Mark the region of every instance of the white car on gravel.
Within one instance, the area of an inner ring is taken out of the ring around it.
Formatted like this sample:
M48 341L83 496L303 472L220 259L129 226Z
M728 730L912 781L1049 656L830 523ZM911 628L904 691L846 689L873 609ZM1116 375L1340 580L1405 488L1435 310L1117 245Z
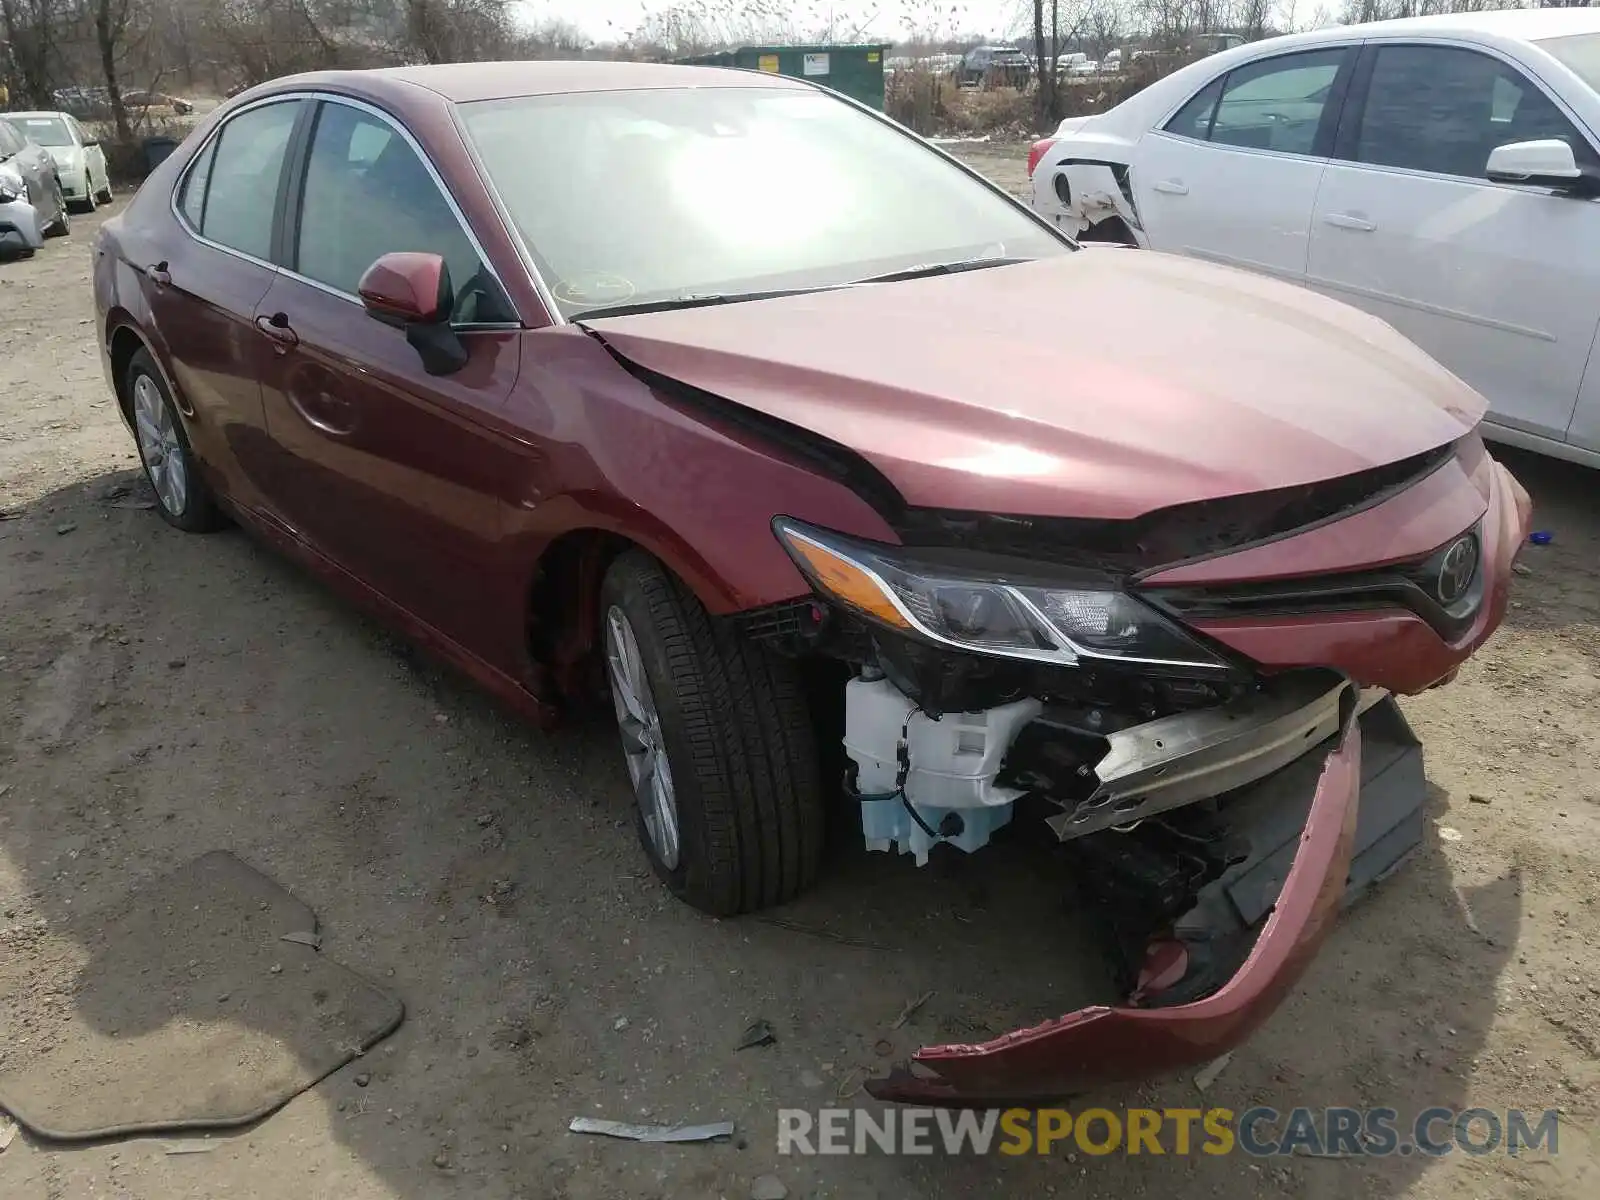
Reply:
M1589 366L1600 317L1600 10L1585 8L1482 12L1329 28L1240 46L1191 64L1102 114L1068 119L1030 153L1031 195L1035 211L1082 240L1177 252L1268 274L1323 291L1382 317L1482 393L1492 405L1485 436L1600 467L1600 363Z
M98 139L83 129L76 118L68 112L8 112L0 118L8 122L25 137L43 147L54 161L66 201L75 211L90 212L99 204L109 203L113 197L105 155Z

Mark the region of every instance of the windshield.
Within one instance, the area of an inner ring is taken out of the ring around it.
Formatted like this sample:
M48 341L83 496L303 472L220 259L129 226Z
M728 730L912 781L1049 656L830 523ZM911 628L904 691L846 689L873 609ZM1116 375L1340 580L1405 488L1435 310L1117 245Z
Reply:
M1600 34L1582 34L1542 40L1535 43L1570 69L1592 90L1600 91Z
M29 117L10 117L11 123L27 137L42 146L49 147L61 147L74 145L74 141L63 119L56 117Z
M819 92L765 88L700 88L579 93L478 102L460 106L467 134L563 312L691 296L830 286L917 266L985 258L1032 258L1071 252L1072 247L1013 204L898 129Z

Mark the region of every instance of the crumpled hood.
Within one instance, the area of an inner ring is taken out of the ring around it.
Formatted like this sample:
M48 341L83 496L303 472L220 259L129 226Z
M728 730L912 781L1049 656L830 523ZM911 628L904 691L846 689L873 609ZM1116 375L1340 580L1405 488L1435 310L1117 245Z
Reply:
M1293 285L1193 260L1141 251L1112 254L1086 253L912 281L582 322L627 361L824 436L865 456L916 506L1036 515L1123 519L1169 505L1335 478L1411 456L1454 440L1475 426L1486 406L1478 395L1379 320Z

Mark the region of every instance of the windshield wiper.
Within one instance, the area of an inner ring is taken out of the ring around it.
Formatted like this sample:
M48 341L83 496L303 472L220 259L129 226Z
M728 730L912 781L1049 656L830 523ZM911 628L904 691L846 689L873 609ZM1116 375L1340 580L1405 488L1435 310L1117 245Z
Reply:
M1034 261L1030 258L997 256L976 258L946 262L938 262L919 264L889 272L852 281L852 285L871 283L892 282L967 271Z
M573 320L580 321L588 319L621 316L770 299L824 290L841 285L827 285L823 287L794 288L733 293L687 293L651 301L627 302L587 309L574 315Z

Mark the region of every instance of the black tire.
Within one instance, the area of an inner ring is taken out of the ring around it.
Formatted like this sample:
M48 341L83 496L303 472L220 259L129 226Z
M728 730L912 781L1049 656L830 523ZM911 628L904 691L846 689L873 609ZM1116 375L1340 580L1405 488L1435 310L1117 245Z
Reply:
M218 507L213 494L203 478L198 460L191 447L181 415L174 404L163 377L147 350L139 349L131 358L124 378L125 394L128 398L131 423L135 425L135 442L147 480L156 496L156 510L167 523L185 532L208 533L224 528L228 522ZM158 484L137 429L137 399L142 379L153 385L166 409L177 441L185 478L184 498L181 506L174 510Z
M681 845L676 867L668 867L654 848L639 805L634 808L640 840L658 875L678 898L711 915L732 915L784 903L816 880L824 842L824 806L815 736L797 664L771 652L711 618L692 593L653 558L637 550L618 557L606 575L601 598L602 630L613 607L620 609L633 630L653 697L675 791Z
M100 191L96 193L94 198L96 203L100 205L109 205L114 200L114 193L108 175L103 181L104 186Z
M45 237L60 237L70 235L70 221L68 207L58 179L57 179L53 184L55 202L58 208L58 218L44 229Z
M92 214L96 207L96 203L92 196L88 199L68 202L67 207L70 212L80 215Z

